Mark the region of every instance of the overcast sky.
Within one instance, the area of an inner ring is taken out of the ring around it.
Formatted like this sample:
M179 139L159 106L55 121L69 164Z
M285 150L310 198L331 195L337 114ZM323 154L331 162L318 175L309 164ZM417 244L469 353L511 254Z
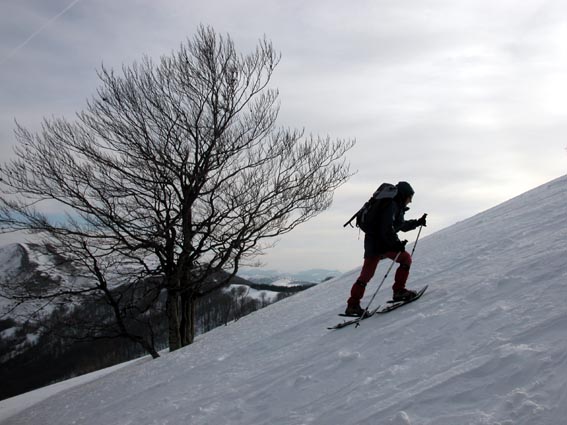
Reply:
M429 212L429 225L422 235L430 234L567 173L567 2L560 0L356 0L222 0L218 1L176 0L0 0L0 157L4 160L12 156L14 119L30 129L37 129L43 116L73 116L98 87L96 71L102 65L118 70L145 55L157 58L176 49L188 37L192 37L200 23L214 27L217 32L230 34L239 50L247 52L265 35L283 55L272 85L280 89L280 124L335 138L355 138L357 143L347 156L356 175L336 192L332 208L285 237L261 259L267 267L290 271L317 267L349 270L361 264L362 242L357 231L341 227L382 181L408 180L417 191L407 219ZM0 244L10 242L14 237L0 236ZM412 240L416 232L405 237Z

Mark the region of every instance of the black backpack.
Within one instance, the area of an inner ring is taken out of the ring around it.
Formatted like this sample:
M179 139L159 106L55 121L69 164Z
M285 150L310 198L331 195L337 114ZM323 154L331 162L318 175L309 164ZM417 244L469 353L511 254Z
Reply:
M355 224L365 233L371 233L375 227L377 218L385 203L385 200L393 199L397 193L397 187L389 183L382 183L372 196L352 218L346 223L345 223L343 227L350 225L352 221L356 219Z

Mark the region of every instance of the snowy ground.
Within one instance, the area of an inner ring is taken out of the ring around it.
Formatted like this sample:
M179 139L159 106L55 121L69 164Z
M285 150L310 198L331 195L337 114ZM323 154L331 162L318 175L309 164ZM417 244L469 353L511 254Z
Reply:
M391 313L365 320L360 327L329 331L325 328L336 323L358 269L199 337L194 345L151 361L135 363L81 385L68 388L11 416L5 415L1 425L65 424L112 425L206 425L238 424L257 425L344 424L377 425L553 425L564 424L567 413L567 306L567 177L563 177L508 202L419 241L408 287L430 286L422 300ZM384 261L368 290L367 301L387 267ZM385 288L376 299L383 303L391 294ZM5 409L9 400L0 403L0 418Z

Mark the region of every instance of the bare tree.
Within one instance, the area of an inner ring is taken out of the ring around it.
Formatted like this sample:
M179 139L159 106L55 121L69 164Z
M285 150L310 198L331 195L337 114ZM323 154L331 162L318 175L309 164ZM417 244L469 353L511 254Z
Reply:
M103 67L99 73L102 85L74 122L63 119L44 119L41 132L33 133L18 125L16 159L0 168L4 196L0 202L0 222L4 230L23 229L48 233L51 239L84 258L110 256L114 259L108 273L120 270L122 262L136 265L136 274L161 277L166 292L170 350L192 343L194 337L195 301L211 288L205 283L208 276L221 269L228 271L229 278L237 273L240 264L259 255L275 237L285 234L329 207L334 190L348 179L350 172L344 156L355 142L315 136L306 137L302 131L278 127L276 123L279 109L278 91L267 87L280 58L269 41L261 40L254 51L246 55L238 54L230 37L218 35L212 28L201 27L195 36L157 64L148 59L124 68L121 76ZM57 220L40 211L44 203L58 204L66 218Z

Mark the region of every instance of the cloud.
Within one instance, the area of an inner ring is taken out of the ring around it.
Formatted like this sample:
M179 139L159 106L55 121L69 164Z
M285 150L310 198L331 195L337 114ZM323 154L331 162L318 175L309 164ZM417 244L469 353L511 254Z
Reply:
M102 63L117 70L147 54L155 59L174 50L203 23L232 36L239 51L252 49L265 34L283 54L273 82L281 94L281 124L332 137L357 138L357 146L348 154L353 168L359 172L337 191L332 209L283 238L279 246L263 259L270 265L293 268L326 266L330 259L344 269L358 265L362 253L360 241L340 227L382 181L410 180L417 190L412 213L430 212L429 233L480 211L566 172L565 135L567 119L567 51L563 48L567 32L567 4L558 0L494 1L405 0L393 2L325 0L301 1L256 0L203 2L179 0L164 1L79 1L50 24L45 24L71 4L70 0L26 0L3 2L0 13L0 57L5 57L25 41L25 45L0 65L0 153L3 159L11 154L13 118L32 128L37 128L43 116L73 116L95 92L98 83L95 71ZM43 26L43 30L32 38L28 37Z

